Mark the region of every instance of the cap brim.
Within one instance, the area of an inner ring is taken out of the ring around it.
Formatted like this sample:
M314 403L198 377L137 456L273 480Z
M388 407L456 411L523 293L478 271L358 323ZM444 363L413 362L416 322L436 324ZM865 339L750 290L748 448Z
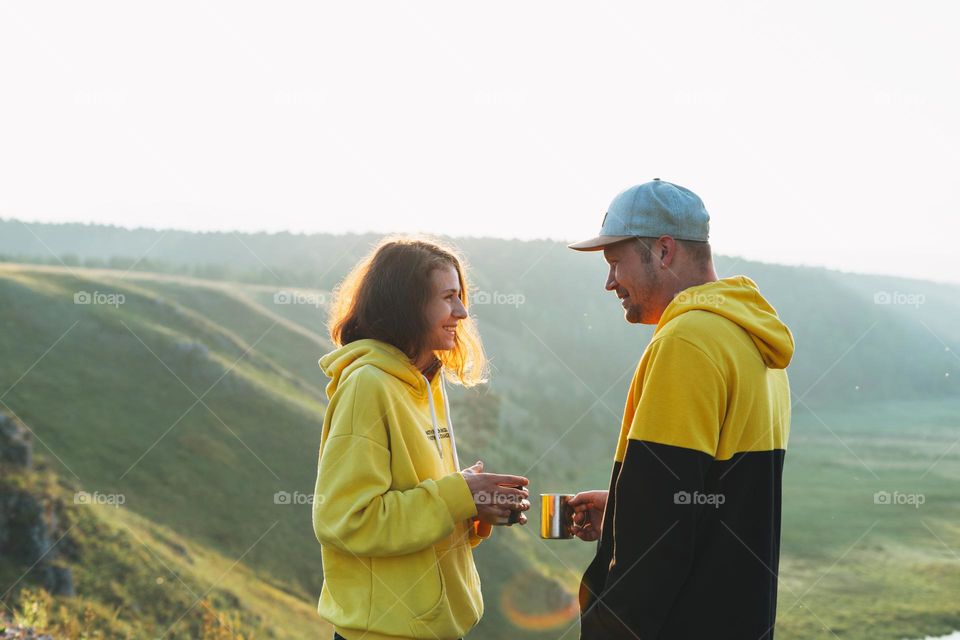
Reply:
M635 236L615 236L601 235L594 238L568 245L568 248L579 251L596 251L601 250L608 246L634 237Z

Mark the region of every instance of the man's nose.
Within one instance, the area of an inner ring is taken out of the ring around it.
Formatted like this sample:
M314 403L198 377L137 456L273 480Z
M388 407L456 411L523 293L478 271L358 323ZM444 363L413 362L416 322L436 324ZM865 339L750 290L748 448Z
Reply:
M605 285L605 289L608 291L613 291L617 288L618 284L615 278L611 274L607 279Z

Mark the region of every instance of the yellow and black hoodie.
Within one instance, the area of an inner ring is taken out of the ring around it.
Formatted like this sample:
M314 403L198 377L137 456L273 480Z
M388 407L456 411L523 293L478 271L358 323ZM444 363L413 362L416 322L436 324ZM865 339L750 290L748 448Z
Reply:
M725 638L771 640L775 621L780 534L782 472L790 425L790 390L785 370L795 350L792 334L750 279L740 276L685 289L668 305L638 366L628 394L597 554L581 583L581 636L584 640Z
M476 624L484 612L479 581L471 549L490 533L490 528L475 520L477 512L471 492L459 471L442 370L429 382L402 351L378 340L357 340L322 357L319 365L331 380L327 387L328 404L322 431L313 512L313 529L321 544L324 580L317 610L346 640L458 639Z

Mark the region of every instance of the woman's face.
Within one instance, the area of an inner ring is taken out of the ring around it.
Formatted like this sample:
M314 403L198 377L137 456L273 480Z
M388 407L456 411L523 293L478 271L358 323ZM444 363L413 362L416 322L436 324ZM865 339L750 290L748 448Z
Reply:
M431 293L426 306L425 313L428 327L424 350L430 352L454 349L456 342L456 332L459 321L469 316L460 298L460 285L457 270L452 266L445 266L431 270L430 279Z

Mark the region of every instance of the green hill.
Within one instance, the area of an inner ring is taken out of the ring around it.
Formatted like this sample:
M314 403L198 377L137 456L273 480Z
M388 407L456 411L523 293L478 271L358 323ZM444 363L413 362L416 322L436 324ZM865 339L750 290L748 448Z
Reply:
M41 243L10 246L19 222L0 222L0 252L46 264L0 263L0 305L4 329L0 339L0 409L13 411L36 435L36 450L63 490L125 495L122 508L67 504L67 511L87 524L78 546L115 534L121 542L66 562L74 568L77 596L97 607L118 607L117 620L152 630L189 598L153 595L157 566L123 535L130 529L199 595L240 557L213 595L213 610L235 616L260 637L305 637L328 632L313 612L321 581L320 557L305 499L313 488L326 381L315 362L329 348L323 324L329 289L374 239L370 237L192 234L31 224ZM720 274L743 273L754 278L797 335L798 353L790 371L796 411L787 463L779 637L807 638L829 628L842 638L901 638L960 629L960 616L951 602L960 578L955 549L960 548L955 483L960 474L959 289L952 286L761 264L721 256L717 261ZM601 289L605 270L600 257L575 254L555 243L468 239L459 241L475 274L474 310L495 368L489 386L451 393L462 459L530 476L533 493L605 487L627 384L650 331L624 324L615 300ZM575 638L577 629L568 604L593 546L576 542L543 542L534 527L503 529L476 551L488 612L472 638ZM874 504L875 492L923 493L923 506ZM95 566L133 577L126 592L96 578ZM291 495L290 504L276 503L276 493ZM13 607L18 588L1 598ZM139 601L158 603L154 609L130 606ZM74 303L84 292L92 304Z
M103 504L76 505L76 483L60 478L44 462L36 470L12 472L7 468L0 483L0 499L15 495L36 497L56 517L55 546L42 560L56 554L58 566L69 567L76 596L50 595L37 580L37 565L5 557L0 563L0 584L15 586L3 595L9 607L16 601L16 616L22 624L52 631L55 638L134 638L157 637L214 640L261 638L295 639L311 636L328 627L316 619L315 608L267 574L253 569L160 523L145 518L130 509Z

